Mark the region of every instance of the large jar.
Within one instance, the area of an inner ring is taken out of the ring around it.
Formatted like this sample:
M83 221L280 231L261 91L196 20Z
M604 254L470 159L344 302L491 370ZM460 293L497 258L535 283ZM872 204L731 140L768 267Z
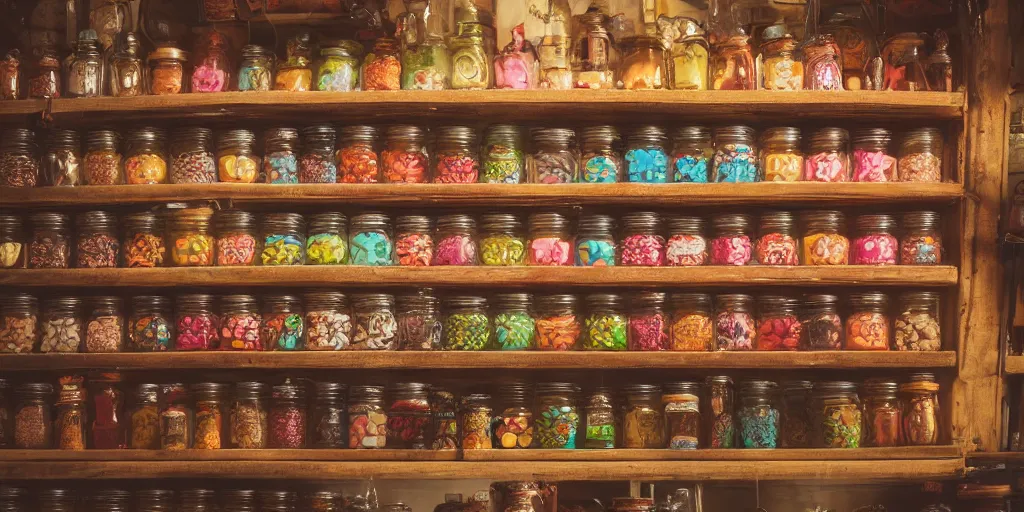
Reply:
M346 40L340 40L323 47L320 52L322 57L318 72L317 85L317 90L322 91L345 92L358 90L360 81L360 57L363 51L363 46L354 41Z
M800 129L795 127L775 127L764 130L761 135L760 148L760 160L759 164L764 174L764 180L771 182L794 182L801 181L804 167L804 155L800 148L801 134Z
M622 231L619 260L622 266L661 266L665 258L665 240L661 233L660 218L658 214L653 212L632 212L622 216Z
M95 296L86 300L86 311L90 312L87 318L85 342L83 346L83 352L90 353L110 353L124 351L124 330L123 302L120 297L110 296Z
M579 338L581 327L576 311L576 299L574 295L558 294L537 296L534 302L536 334L535 345L536 349L543 350L565 351L575 349Z
M753 299L750 295L736 294L721 294L716 297L716 317L715 322L716 350L723 351L743 351L754 350L754 342L756 330L753 314Z
M340 292L330 291L312 291L304 294L306 339L305 344L306 350L317 351L341 350L349 348L352 342L352 319L350 314L346 296Z
M423 215L404 215L396 218L395 258L398 265L415 267L435 265L435 241L431 219ZM448 233L446 237L449 245L448 249L452 249L451 244L461 237L471 238L472 230L467 231L467 226L452 226L446 220L446 228L453 228L460 233L471 233L468 235L464 235ZM472 222L470 217L462 215L455 215L449 217L466 217ZM454 254L449 251L448 258ZM461 258L461 253L454 256Z
M894 336L892 349L899 351L939 351L942 347L941 325L939 313L939 294L934 292L906 292L900 295L898 303L897 314L894 321Z
M749 35L739 32L713 44L709 64L710 90L755 90L757 86L757 77L752 49L749 43Z
M617 429L618 424L612 394L607 388L597 388L588 396L585 407L585 414L584 418L585 432L584 449L616 449Z
M627 146L624 158L627 168L627 181L635 183L667 183L669 178L668 169L668 156L666 148L667 138L663 129L657 126L646 125L636 128L627 139Z
M427 183L431 179L428 170L428 155L424 142L424 131L419 127L408 125L397 125L388 127L386 132L385 143L381 156L385 181L389 183Z
M739 435L744 448L776 448L778 444L780 415L776 400L776 383L771 381L757 380L741 382L739 392L739 405L737 412L740 430Z
M796 40L791 34L778 34L780 27L776 25L766 28L761 45L761 55L763 59L761 82L763 89L775 91L798 91L803 89L804 75L804 65L799 59Z
M902 432L902 406L898 394L899 385L895 382L877 379L870 379L863 384L861 391L863 398L863 445L870 447L892 447L901 445L903 437Z
M183 383L160 385L160 449L175 451L186 450L192 447L193 411L190 406L188 389Z
M27 263L26 252L27 254L25 234L23 227L23 217L16 215L0 214L0 269L25 268Z
M267 448L268 440L268 426L266 402L267 386L259 382L246 381L237 383L235 387L234 399L230 414L230 442L232 448L245 449L262 449Z
M803 252L803 264L815 266L820 265L828 266L833 265L848 265L850 256L850 241L845 235L845 216L839 211L825 210L827 211L813 211L804 213L801 220L805 228L802 242Z
M615 266L618 255L614 231L615 225L614 218L608 215L598 214L590 214L580 218L578 222L574 257L576 266L598 267Z
M68 225L69 219L65 214L45 212L40 212L29 215L29 222L32 227L32 236L29 242L27 257L29 268L40 269L51 269L68 268L70 263L70 246Z
M573 239L569 231L569 221L563 214L550 212L532 213L528 219L529 242L527 248L527 264L533 266L569 266L573 265L572 250Z
M580 420L576 404L579 386L569 383L548 382L536 384L535 436L537 447L544 449L575 449Z
M444 349L449 350L465 350L478 351L488 349L491 331L487 311L487 301L483 297L471 296L452 296L444 299L444 313L445 317L443 329Z
M430 400L433 419L433 442L432 449L437 450L454 450L460 445L458 433L457 408L457 403L454 395L449 391L433 386L430 392Z
M217 166L211 146L213 132L209 128L195 127L189 127L180 129L172 133L170 143L171 171L170 182L174 184L216 183L218 178Z
M764 351L786 350L791 351L799 350L803 327L797 315L799 302L791 297L773 296L762 296L758 298L757 350Z
M206 206L197 208L184 208L170 211L170 217L168 225L168 239L172 242L171 249L171 259L176 266L190 267L199 266L212 266L214 262L214 239L210 232L210 222L214 211Z
M480 263L486 266L512 266L523 265L525 261L526 249L522 224L516 215L505 213L487 213L480 217L481 232L480 237Z
M482 151L482 171L481 182L488 183L503 183L516 184L526 181L525 169L526 163L520 128L516 125L498 124L489 126L485 132L484 143Z
M715 332L712 319L712 305L710 295L698 293L673 293L669 297L671 325L669 331L668 350L677 351L712 351L715 344Z
M623 407L622 429L622 448L645 449L659 449L666 447L665 436L665 419L662 413L663 409L661 402L661 386L642 384L634 384L624 388L626 401Z
M217 266L248 266L254 264L259 244L256 237L255 216L251 213L238 210L231 209L217 211L212 219L216 236L216 247L215 258Z
M117 219L112 213L101 211L90 211L77 215L76 220L77 229L76 262L76 268L117 268L120 254L120 243L118 235Z
M314 125L306 127L301 130L302 142L302 151L298 161L299 183L338 183L338 170L335 152L336 129L329 125Z
M83 160L84 174L84 182L88 185L119 185L124 183L122 164L123 157L120 150L120 137L117 132L109 130L96 130L88 132L86 139L86 152Z
M305 393L304 387L286 380L283 384L273 387L268 415L268 447L282 449L305 449L307 425Z
M898 242L894 234L896 227L896 222L893 216L886 214L859 215L855 220L855 237L852 242L850 260L853 265L893 265L897 263Z
M171 304L167 297L144 295L132 297L132 313L129 319L128 339L131 351L138 352L153 352L170 350L173 337L172 328Z
M850 314L846 322L846 337L844 349L849 350L889 350L892 337L890 332L889 305L889 299L887 295L877 292L864 292L849 295Z
M665 432L666 444L669 449L686 450L698 449L701 436L700 387L697 382L674 382L665 384L663 388L664 392L661 398L664 414L666 430Z
M38 185L40 171L34 132L24 128L12 128L3 131L3 138L0 142L0 186L30 188Z
M893 182L899 180L897 161L891 154L890 149L891 132L883 128L869 128L854 132L852 138L852 160L853 164L852 175L852 181L877 183L882 182Z
M314 398L310 413L310 434L309 444L311 448L335 449L347 447L348 443L347 431L348 427L346 401L347 385L335 382L315 382L314 387Z
M669 218L667 224L667 237L665 255L666 266L701 266L707 264L709 258L708 249L708 242L705 236L705 221L699 217L675 216Z
M348 348L358 350L397 350L397 335L398 327L394 312L395 299L391 294L356 294L352 296L353 328L352 342Z
M219 330L220 334L219 349L224 350L261 351L265 350L263 341L260 335L262 320L255 297L248 295L224 295L219 297Z
M271 90L273 82L274 54L259 45L247 44L241 48L241 60L237 80L237 91L267 91Z
M472 128L464 126L444 126L437 128L434 139L433 164L433 183L476 183L479 179L479 160L476 135Z
M41 55L35 66L35 74L29 78L28 83L29 87L28 98L33 99L60 98L61 94L61 66L58 60L56 53L52 48L44 47Z
M701 126L684 126L676 128L672 135L673 142L671 156L672 182L679 183L707 183L709 179L709 163L712 159L714 154L710 132L708 128Z
M614 126L597 125L584 128L580 134L581 168L580 181L586 183L614 183L620 181L624 164L621 154L616 147L620 139L618 131ZM644 148L638 148L639 153L634 153L634 160L644 152ZM640 166L650 162L641 158Z
M261 226L262 250L260 260L264 266L277 266L302 265L305 260L305 238L304 220L301 215L293 213L270 213L264 215Z
M498 404L495 417L493 437L495 441L494 447L505 449L525 449L531 447L534 436L534 419L532 410L528 402L528 397L532 390L530 385L516 382L501 385L497 394Z
M724 448L734 448L736 439L736 424L734 412L734 400L733 379L728 376L710 376L705 379L705 387L707 391L705 418L706 446L713 449Z
M187 91L185 78L186 74L185 66L188 61L188 54L182 50L169 46L161 46L150 52L147 58L149 66L149 94L156 95L177 94Z
M166 138L163 130L150 127L143 127L134 130L128 135L125 153L124 170L127 184L166 184L168 178L165 142Z
M479 23L458 23L458 29L456 34L449 38L452 70L450 80L451 88L456 90L479 89L487 89L493 86L493 41L489 41L483 32L483 25Z
M630 90L662 89L668 86L669 75L666 69L665 49L661 40L653 37L640 36L628 38L622 42L624 54L620 61L619 76L624 88Z
M262 172L267 183L274 184L298 184L298 163L297 150L299 139L297 130L293 128L271 128L264 133L264 156L262 160Z
M579 164L576 153L570 148L573 141L574 133L571 129L553 128L536 128L531 131L535 151L528 160L528 166L531 183L555 184L562 183L573 183L578 180Z
M129 415L130 430L129 441L130 448L138 450L155 450L160 448L160 426L158 401L159 387L155 384L139 384L135 391L134 402Z
M843 84L842 65L840 61L840 50L833 37L829 34L819 34L810 37L802 43L801 47L804 57L806 70L805 77L805 88L811 90L820 90L839 91L843 90Z
M386 447L387 438L386 434L388 421L387 415L383 406L383 398L384 388L377 386L353 386L350 390L348 409L349 424L349 449L381 449Z
M613 294L600 293L587 295L585 299L586 314L583 325L582 348L589 350L623 351L628 349L627 335L628 318L625 314L621 296Z
M195 404L194 411L195 428L193 448L204 450L215 450L229 447L230 434L228 425L230 416L229 405L226 401L228 390L228 385L210 382L192 384L191 389Z
M708 86L709 46L704 30L696 19L677 17L678 22L677 35L670 47L669 88L676 90L707 90Z
M337 146L336 157L338 183L377 183L382 180L375 143L378 132L374 126L354 125L342 127Z
M38 302L34 296L21 293L15 293L0 297L0 349L1 353L32 353L39 341Z
M850 181L850 160L848 150L849 134L846 129L829 127L817 130L809 138L804 167L804 181L833 183Z
M813 413L813 446L821 448L860 448L863 424L861 406L855 383L840 381L831 381L815 383L811 401L811 409Z
M811 448L812 426L812 414L817 414L811 411L811 395L813 387L813 383L809 381L783 381L781 386L780 448Z
M431 411L428 396L428 384L409 382L394 383L389 390L391 401L387 414L387 444L390 449L427 449L432 439L431 424Z
M51 408L53 397L53 386L48 383L22 383L15 388L15 394L17 398L17 404L14 411L13 430L14 447L20 449L48 449L52 447L53 439L53 420Z
M121 382L120 374L112 373L103 375L93 380L89 394L92 401L90 430L92 443L88 446L93 449L123 449L128 448L128 435L129 431L124 410L124 393L119 389Z
M939 213L931 211L906 212L902 218L901 226L903 232L900 241L900 251L899 264L904 265L937 265L943 263L943 247Z
M83 184L81 173L81 147L78 133L72 130L54 130L49 139L47 150L42 156L41 167L44 186L77 186Z
M66 60L67 78L67 96L72 98L79 97L97 97L103 95L105 82L104 77L105 68L103 59L100 52L96 32L90 28L80 32L77 40L73 45L75 52ZM153 94L158 94L154 90Z
M191 80L191 92L198 93L224 92L230 88L232 71L226 48L228 44L227 37L221 32L214 29L198 39L194 56L194 65ZM211 0L203 3L207 8L215 1L222 4L233 3L221 0Z
M432 289L420 289L418 293L401 295L396 298L397 309L396 314L396 320L398 324L398 350L440 350L442 346L442 322L440 316L438 299L432 295Z
M459 447L464 450L490 449L493 447L492 434L493 411L490 404L491 396L487 394L471 394L463 397L460 406L459 414L460 442Z
M300 300L298 296L290 295L269 295L264 297L263 302L262 328L260 337L269 350L280 351L288 351L303 350L305 341L304 326L304 319Z
M939 412L938 393L940 386L935 380L934 375L926 373L911 374L907 382L899 385L899 391L903 399L903 438L906 445L912 446L935 445L939 440L939 433L938 422Z
M710 265L722 265L743 266L748 264L752 261L753 249L750 235L752 230L750 217L745 214L719 214L712 218L713 237L709 245Z
M838 296L826 294L806 295L800 317L802 328L801 334L802 338L801 348L805 350L841 350L844 346L845 332L842 319L838 313Z
M943 177L942 159L943 155L943 135L940 129L934 128L917 128L904 133L899 151L898 169L900 181L909 182L941 182Z
M756 182L762 180L758 167L758 149L755 145L755 134L754 129L747 126L737 125L718 127L714 129L714 144L713 171L714 181L720 183L724 182L739 183Z
M755 255L758 262L763 265L779 265L792 266L799 265L799 244L796 237L793 214L789 212L775 211L763 213L760 218L759 237L755 246Z
M226 183L255 183L258 177L260 165L258 157L253 152L255 137L252 131L244 129L233 129L221 133L217 142L217 153L218 157L217 168L220 181Z
M536 327L534 318L530 315L530 306L533 300L533 296L527 293L504 293L493 296L491 300L492 324L494 331L494 347L501 350L525 350L533 348L536 334Z
M59 297L43 300L40 327L41 334L39 351L43 353L73 353L79 351L84 333L80 299L73 297Z
M375 41L372 51L367 54L362 65L362 89L367 91L382 90L392 91L401 89L401 74L402 70L399 47L395 39L383 36Z
M659 351L667 349L669 337L668 332L669 318L664 309L665 294L661 292L653 292L646 291L634 293L630 299L628 326L628 346L630 351Z
M279 66L275 78L274 89L296 92L300 92L313 90L312 85L313 72L311 66L311 47L310 34L305 31L300 31L286 41L286 61Z
M204 294L177 295L175 302L175 332L176 336L174 349L178 351L208 350L217 347L219 343L217 319L213 312L213 296Z
M451 214L438 217L436 237L438 241L436 247L433 261L433 265L450 266L470 266L478 264L478 253L476 239L476 223L472 216L464 214Z

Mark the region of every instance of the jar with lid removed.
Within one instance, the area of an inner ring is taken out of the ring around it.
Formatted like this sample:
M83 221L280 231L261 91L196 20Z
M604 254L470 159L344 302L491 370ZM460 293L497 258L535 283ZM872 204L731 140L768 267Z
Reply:
M213 217L213 224L216 237L216 247L215 258L217 266L249 266L255 264L259 243L256 236L255 216L251 213L232 209L217 211Z
M394 296L386 294L354 294L352 298L352 322L354 327L351 345L347 348L357 350L395 350L397 346L397 337L398 325L394 313Z
M3 138L0 142L0 186L13 187L29 188L37 186L40 180L40 166L34 132L23 128L14 128L3 131Z
M128 336L131 350L135 352L154 352L170 350L173 337L170 302L166 297L145 295L132 297L132 313L129 319L129 324Z
M664 411L667 445L668 449L685 450L693 450L699 447L701 436L700 385L695 382L675 382L665 384L661 400Z
M382 169L385 181L389 183L426 183L430 181L430 176L428 172L428 153L424 144L424 130L416 126L404 125L398 125L387 128L385 139L385 146L381 153Z
M897 165L900 181L907 182L941 182L943 174L942 166L943 146L943 134L938 128L917 128L904 133L899 152Z
M549 382L536 384L535 438L539 448L550 449L575 449L577 442L577 433L580 421L577 406L577 397L580 389L576 384Z
M580 134L581 166L580 181L586 183L614 183L620 180L625 165L620 151L617 147L620 140L619 131L613 126L598 126L585 127ZM642 163L648 163L642 157ZM634 153L634 157L639 155Z
M707 391L707 408L705 412L705 429L707 441L706 446L713 449L722 448L734 448L736 438L736 425L734 413L734 389L732 377L726 376L710 376L705 379L705 387Z
M349 263L353 265L382 266L392 266L394 246L392 237L390 220L386 215L374 212L365 212L352 218L349 233L351 237Z
M336 212L326 212L311 215L309 219L306 242L305 241L306 264L315 265L338 265L345 264L348 260L348 232L346 228L347 219L344 214Z
M446 350L467 350L476 351L488 349L491 330L487 310L487 300L482 297L472 296L450 296L443 301L443 312L445 316L443 328L443 343Z
M305 258L305 222L301 215L293 213L270 213L264 215L261 226L262 250L260 258L261 262L264 266L276 266L303 265Z
M757 333L753 313L753 299L750 295L734 294L721 294L716 296L716 313L715 322L716 350L723 351L739 351L754 350L754 340Z
M615 233L615 221L612 216L600 214L592 214L581 217L578 222L575 244L575 266L598 267L615 266L618 256Z
M396 312L396 320L398 324L398 350L441 350L441 341L442 325L439 309L439 302L430 289L421 289L416 293L401 295L396 298L397 307Z
M314 387L314 397L310 412L310 421L309 444L311 448L344 448L348 443L347 431L348 427L346 403L347 385L335 382L315 382Z
M214 239L210 232L210 225L213 214L213 209L205 207L185 208L169 211L168 233L169 239L173 244L171 248L171 258L176 266L190 267L197 266L212 266L214 262Z
M378 133L375 127L362 125L342 126L337 146L336 156L337 170L337 183L377 183L383 180L380 171L378 153L375 147L375 143Z
M583 326L582 347L587 350L598 350L623 351L628 349L627 337L628 321L620 295L602 294L587 295L584 300L585 304L585 316Z
M0 296L0 352L7 353L32 353L40 338L38 302L35 296L19 293Z
M120 149L120 137L117 132L108 130L89 131L86 137L86 152L82 163L84 170L84 182L88 185L119 185L125 182L122 167L123 156Z
M253 153L253 146L256 138L252 131L244 129L236 129L221 132L217 141L217 168L220 181L226 183L255 183L258 177L260 166L259 158Z
M86 446L87 417L86 410L86 392L83 387L84 381L83 377L60 377L59 382L60 387L55 405L54 430L55 448L62 450L84 450Z
M494 295L491 300L492 323L494 331L494 340L495 348L502 350L525 350L533 348L536 334L536 328L534 319L530 313L530 305L533 300L532 295L525 293L506 293Z
M530 385L519 382L502 383L497 393L497 403L493 434L494 440L493 447L505 449L525 449L531 447L534 434L534 420L532 410L528 402L528 398L532 389Z
M626 399L623 409L622 429L623 448L646 449L665 448L665 419L663 415L663 407L661 403L661 386L642 384L636 384L624 387Z
M84 184L81 170L81 146L78 133L72 130L54 130L49 139L46 152L42 155L41 170L44 186L76 186Z
M263 308L261 337L268 349L278 351L288 351L303 350L305 346L304 319L300 300L298 296L288 295L269 295L263 297Z
M294 384L287 380L283 384L273 387L270 405L268 413L268 448L299 449L306 447L307 416L304 385Z
M383 406L383 398L384 388L379 386L353 386L350 391L348 410L349 422L349 449L381 449L386 447L388 417Z
M477 137L475 132L472 128L464 126L443 126L436 129L434 140L433 161L433 183L476 183L479 179L479 156L477 148Z
M811 400L811 409L813 413L813 446L823 448L857 448L861 446L863 424L861 404L855 383L849 382L838 381L834 382L819 382L815 384Z
M758 298L757 350L764 351L786 350L791 351L799 350L803 326L798 317L799 301L788 297L778 296L762 296Z
M850 257L850 241L845 235L845 216L839 211L811 211L803 214L801 219L805 227L802 241L804 265L848 265Z
M754 380L742 382L739 391L740 405L737 411L740 429L739 436L742 441L744 448L776 448L778 444L780 415L775 395L777 386L775 382Z
M571 266L573 262L571 246L572 247L573 238L569 229L570 225L569 221L563 214L551 212L531 214L528 219L528 228L529 240L527 246L527 264L533 266Z
M76 256L76 268L117 268L120 254L120 243L118 232L117 218L112 213L101 211L90 211L77 215L76 220L77 233Z
M41 334L39 351L43 353L71 353L78 352L84 332L80 299L73 297L57 297L43 300L40 327ZM2 302L0 302L0 309L3 309Z
M387 417L388 447L394 449L427 449L431 438L431 413L428 395L428 385L421 383L402 382L393 384L389 391L391 399Z
M710 265L724 265L743 266L748 264L752 261L753 249L751 238L752 226L751 218L745 214L719 214L712 218L712 238L709 245Z
M525 264L526 248L522 224L516 214L504 213L487 213L480 216L480 259L482 264L486 266L516 266Z
M581 328L576 309L576 298L572 295L558 294L560 295L545 295L537 296L534 302L536 332L535 345L537 350L553 350L557 351L574 350L577 344Z
M472 266L478 264L478 253L476 237L476 221L472 216L464 214L441 215L437 221L436 239L438 240L434 253L433 264L441 266Z
M661 217L655 212L632 212L622 216L622 233L619 259L622 266L662 266L665 259L665 240L661 233Z
M313 351L321 351L342 350L350 347L352 338L352 320L346 296L340 292L332 291L311 291L303 295L305 314L305 330L306 334L305 349Z
M255 297L248 295L224 295L219 297L219 330L220 334L219 347L222 350L264 351L264 341L260 335L262 320Z
M939 213L931 211L916 211L904 213L901 225L903 231L899 246L899 264L904 265L938 265L943 263L943 247Z
M481 169L482 171L481 182L488 183L503 183L514 184L521 183L526 180L525 169L526 164L523 143L520 129L517 125L499 124L488 127L485 133L481 157L482 161Z
M897 312L894 322L894 344L892 348L899 351L941 351L942 341L939 312L939 295L934 292L922 292L906 292L899 296Z
M573 130L558 128L538 128L531 131L535 151L528 160L530 182L546 184L573 183L577 181L579 172L579 164L576 154L571 148L574 136Z
M855 236L851 245L851 264L858 265L896 265L899 244L894 234L896 227L896 221L892 215L884 214L859 215L855 220Z
M247 449L262 449L267 447L268 439L268 424L266 403L267 385L257 382L238 382L235 386L234 398L230 413L230 442L232 448Z
M180 351L205 350L217 348L219 341L218 334L217 319L213 311L213 296L204 294L178 295L175 300L175 350Z
M264 156L262 160L262 173L267 183L274 184L298 184L298 163L297 150L299 141L297 129L291 128L270 128L264 134Z
M124 164L124 171L127 184L133 185L140 184L166 184L168 179L166 149L166 136L163 130L151 127L143 127L134 130L127 136Z
M129 437L129 446L136 450L155 450L160 448L160 425L158 399L159 387L155 384L140 384L136 389L132 407L129 413L130 432Z
M108 296L97 296L86 299L86 309L89 313L87 320L85 342L83 346L83 351L89 353L110 353L124 351L124 327L123 302L120 297Z
M630 351L659 351L668 349L669 332L668 334L669 318L664 309L665 294L661 292L637 292L630 299L628 326L628 345Z
M889 307L889 299L887 295L877 292L863 292L849 295L850 314L846 322L846 337L844 349L849 350L889 350L892 337L890 330Z
M178 129L171 134L170 143L171 172L170 182L174 184L216 183L218 178L216 161L211 147L212 143L213 132L209 128L193 127Z

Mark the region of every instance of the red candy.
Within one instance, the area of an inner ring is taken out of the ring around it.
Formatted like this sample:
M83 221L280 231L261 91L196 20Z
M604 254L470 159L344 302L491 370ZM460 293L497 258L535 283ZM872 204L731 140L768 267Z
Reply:
M628 349L632 351L657 351L666 350L668 345L668 334L666 316L662 314L649 314L645 315L631 315L628 322Z
M663 265L665 250L664 241L662 237L654 235L649 235L635 234L627 237L622 241L621 264L627 266L659 266Z
M179 316L177 324L177 336L175 349L183 351L200 350L206 350L216 347L218 336L215 318L211 315Z
M451 265L455 266L472 265L476 264L476 246L471 237L463 235L453 235L443 239L438 243L436 254L434 261L434 265Z
M479 164L477 160L471 156L463 155L444 155L438 157L435 172L434 183L476 183L479 178Z
M271 409L268 420L269 426L269 448L285 448L296 449L303 448L305 443L306 419L305 411L298 407L276 407Z
M755 248L758 262L764 265L785 265L794 266L799 264L799 254L797 248L797 242L793 237L779 233L765 233L758 241Z
M752 252L750 238L745 235L733 237L719 237L711 240L711 265L730 265L741 266L745 265L751 261Z
M399 266L429 266L432 264L434 249L432 238L428 235L420 234L410 234L397 239L395 248Z
M798 350L802 329L802 325L794 315L782 315L762 318L758 326L757 350L771 351L784 350Z
M252 265L256 254L256 241L253 236L245 234L238 234L233 236L219 237L216 241L216 264L219 266L241 266Z

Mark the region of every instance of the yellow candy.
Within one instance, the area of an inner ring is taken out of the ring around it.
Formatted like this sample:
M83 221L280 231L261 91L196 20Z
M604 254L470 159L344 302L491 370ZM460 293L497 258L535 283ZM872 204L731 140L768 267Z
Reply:
M129 158L125 160L125 168L128 184L151 184L166 183L167 175L167 168L166 161L159 155L143 153Z
M783 153L774 153L766 156L764 164L765 174L765 181L789 182L798 181L800 177L803 166L803 157L797 154Z
M248 156L242 155L224 155L219 158L218 167L220 181L224 182L245 183L254 183L257 177L257 165L254 159Z

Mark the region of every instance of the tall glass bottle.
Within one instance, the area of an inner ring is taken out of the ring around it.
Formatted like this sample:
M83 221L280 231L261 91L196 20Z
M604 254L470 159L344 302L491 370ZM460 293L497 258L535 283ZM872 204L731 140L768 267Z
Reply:
M445 39L446 28L443 20L444 11L440 9L441 0L403 0L406 10L396 21L398 28L397 34L400 40L402 53L402 90L443 90L450 87L449 77L451 70L448 49Z
M596 4L592 4L585 13L577 18L580 27L578 35L574 43L572 59L573 81L573 86L577 88L594 89L608 89L616 87L614 73L611 67L612 47L607 26L609 18Z
M677 90L708 90L708 73L709 45L704 31L696 20L689 18L682 18L679 23L679 34L670 46L669 72L669 88Z
M539 15L544 23L544 34L538 47L538 51L540 63L540 77L539 84L540 88L555 89L572 89L572 75L569 52L571 44L570 20L571 10L568 0L551 0L547 3L548 11Z
M144 75L142 61L139 57L140 45L135 33L127 32L118 40L118 48L112 59L109 80L110 95L116 97L126 97L137 96L145 94L144 81Z

